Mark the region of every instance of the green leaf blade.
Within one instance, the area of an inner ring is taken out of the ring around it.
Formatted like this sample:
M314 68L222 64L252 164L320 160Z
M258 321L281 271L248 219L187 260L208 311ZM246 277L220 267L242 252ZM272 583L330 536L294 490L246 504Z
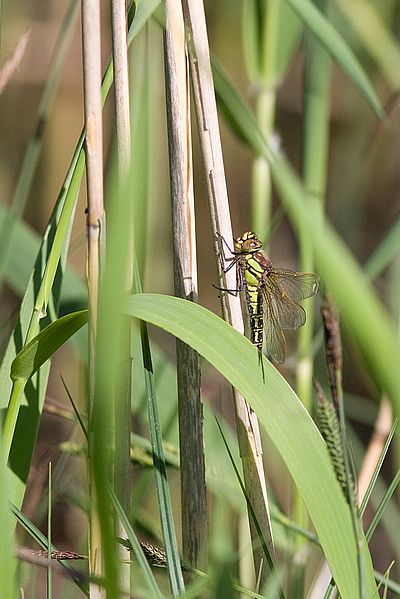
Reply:
M11 377L13 381L22 380L27 381L51 356L54 352L58 349L77 331L87 323L88 315L87 309L69 314L56 320L44 329L29 343L22 349L12 362L11 369Z
M251 343L216 316L200 306L175 298L151 294L142 294L129 297L126 310L131 315L161 327L178 337L193 347L227 378L232 385L244 396L256 413L281 455L302 495L342 597L357 597L358 592L356 543L353 536L350 512L332 470L324 443L311 418L291 388L274 367L263 357L262 369L259 364L259 354ZM366 586L371 597L377 596L369 554L366 550L365 569ZM220 350L229 347L229 352Z

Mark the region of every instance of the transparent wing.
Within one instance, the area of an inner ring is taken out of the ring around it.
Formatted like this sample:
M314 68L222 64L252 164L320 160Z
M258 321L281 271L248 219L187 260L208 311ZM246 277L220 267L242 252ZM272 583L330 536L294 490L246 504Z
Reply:
M264 291L264 331L266 346L267 350L274 362L279 363L284 362L286 354L286 344L285 339L276 317L270 295Z
M306 320L306 315L304 309L292 299L289 296L280 285L280 277L279 281L272 272L266 279L263 287L263 291L265 303L268 301L270 311L273 315L275 321L280 329L295 329L303 325Z
M267 279L273 279L275 285L295 302L301 301L313 296L318 292L319 284L319 277L313 273L301 273L279 268L273 268Z

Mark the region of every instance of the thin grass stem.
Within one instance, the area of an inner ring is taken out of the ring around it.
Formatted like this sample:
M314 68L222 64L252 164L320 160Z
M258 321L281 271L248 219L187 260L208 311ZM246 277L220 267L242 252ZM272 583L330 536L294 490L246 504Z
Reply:
M112 41L114 76L114 90L117 157L118 171L117 192L114 198L122 208L120 194L125 187L131 163L131 145L128 61L127 30L127 19L125 2L118 0L111 0ZM121 392L115 402L115 445L114 476L116 493L125 512L129 514L130 506L131 482L130 443L131 425L131 365L132 361L131 352L131 323L128 317L124 317L124 322L120 324L128 333L124 339L125 345L121 350L122 361L125 366L122 370L123 381L121 385ZM130 582L130 563L125 563L124 548L118 547L120 562L120 588L129 588ZM128 250L126 264L126 288L129 293L132 288L133 267L132 260L133 252ZM131 214L126 214L130 224L128 235L128 239L132 239L132 221ZM117 526L120 537L124 534L124 528L119 518Z
M304 186L312 199L320 208L321 214L324 201L326 184L329 129L329 118L330 102L329 98L330 68L330 59L328 55L310 32L306 32L306 39L304 85L303 173ZM307 316L305 325L299 330L298 341L298 358L296 370L296 391L307 410L311 412L313 381L313 354L312 350L314 321L313 304L304 306ZM300 270L306 272L313 272L314 266L312 247L305 229L299 229ZM294 519L305 528L308 516L305 512L302 499L295 492L294 501ZM328 5L327 0L314 0L315 4L325 13ZM322 216L320 222L315 223L316 228L322 226Z

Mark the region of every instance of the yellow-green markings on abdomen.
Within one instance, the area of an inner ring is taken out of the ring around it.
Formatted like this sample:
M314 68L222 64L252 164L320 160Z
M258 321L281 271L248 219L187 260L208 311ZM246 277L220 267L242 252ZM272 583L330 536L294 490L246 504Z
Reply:
M263 330L264 326L263 319L263 301L262 292L259 285L264 270L258 262L253 258L252 254L246 254L247 268L244 274L244 282L246 298L246 303L249 315L251 338L251 342L256 345L260 352L263 346Z

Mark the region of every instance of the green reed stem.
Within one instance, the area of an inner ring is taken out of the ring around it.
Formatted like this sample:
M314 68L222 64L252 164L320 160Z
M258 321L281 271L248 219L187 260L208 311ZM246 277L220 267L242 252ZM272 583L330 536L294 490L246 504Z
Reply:
M329 104L330 59L325 51L311 33L307 31L306 38L304 94L303 172L304 184L311 197L311 201L319 205L321 210L321 222L314 223L317 227L322 225L322 209L326 186L329 124ZM304 305L307 316L306 324L299 330L298 345L298 358L296 376L296 386L297 394L307 409L311 411L313 387L313 367L312 344L314 321L313 304ZM307 272L312 272L314 268L312 246L305 231L300 228L299 235L300 270ZM294 499L294 520L301 526L306 527L307 515L301 497L296 493ZM326 12L327 0L314 0L322 11Z

